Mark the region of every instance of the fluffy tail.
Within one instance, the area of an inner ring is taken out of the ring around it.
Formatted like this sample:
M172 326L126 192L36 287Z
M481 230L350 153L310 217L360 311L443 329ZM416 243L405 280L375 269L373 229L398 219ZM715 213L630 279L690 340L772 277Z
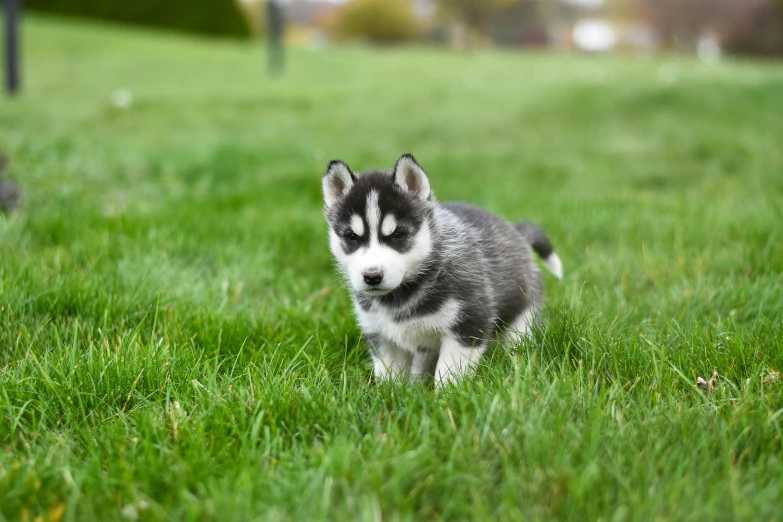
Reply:
M541 228L532 222L524 221L516 224L515 228L527 241L535 252L541 257L546 268L560 280L562 277L562 263L559 257L555 252L549 239Z

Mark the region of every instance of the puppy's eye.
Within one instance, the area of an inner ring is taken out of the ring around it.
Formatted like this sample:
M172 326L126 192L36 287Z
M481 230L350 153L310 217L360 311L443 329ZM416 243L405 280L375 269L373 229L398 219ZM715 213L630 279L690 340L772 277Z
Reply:
M343 237L348 241L357 241L361 238L359 236L352 231L349 231L345 233Z
M408 235L406 230L397 229L391 234L391 238L396 239L401 239L405 238Z

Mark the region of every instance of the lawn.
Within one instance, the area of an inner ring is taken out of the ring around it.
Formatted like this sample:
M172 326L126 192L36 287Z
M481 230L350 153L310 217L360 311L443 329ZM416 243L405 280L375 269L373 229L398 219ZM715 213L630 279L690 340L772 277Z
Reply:
M427 49L300 49L292 52L287 76L270 80L258 46L31 17L25 22L25 93L16 100L0 99L0 153L12 158L9 175L19 180L27 196L24 212L0 220L0 520L499 520L783 520L783 381L774 379L783 362L783 64L731 60L712 67L687 58L609 58L494 52L463 54ZM534 219L547 230L565 265L563 282L547 275L546 322L531 341L489 353L474 378L445 391L402 383L376 385L347 294L329 257L319 180L329 159L342 158L355 168L390 167L402 152L413 152L428 171L438 199L471 201L513 220ZM120 88L132 92L133 104L122 109L111 101ZM695 384L715 372L717 385L707 394Z

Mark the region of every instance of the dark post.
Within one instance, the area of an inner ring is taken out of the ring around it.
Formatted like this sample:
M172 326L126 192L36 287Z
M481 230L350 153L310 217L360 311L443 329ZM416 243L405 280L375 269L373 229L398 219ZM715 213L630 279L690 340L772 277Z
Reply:
M5 60L6 64L6 85L9 93L13 94L16 93L19 87L19 58L18 35L18 24L21 0L4 0L5 10L5 30L6 40L5 44L6 54Z
M282 7L277 0L267 0L268 24L269 52L269 69L271 73L282 73L284 66L284 56L283 41L285 20Z

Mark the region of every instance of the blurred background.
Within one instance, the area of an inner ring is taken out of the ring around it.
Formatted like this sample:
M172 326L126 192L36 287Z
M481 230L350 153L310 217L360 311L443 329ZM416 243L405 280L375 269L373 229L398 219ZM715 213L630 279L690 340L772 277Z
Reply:
M207 35L240 38L257 38L277 31L276 9L286 21L285 42L294 45L318 46L358 41L381 45L421 43L459 49L475 49L490 46L509 48L533 48L557 51L653 53L669 51L698 54L704 60L715 61L725 54L734 54L783 57L783 0L269 0L139 0L132 2L97 0L25 0L24 5L27 10L167 28Z
M366 519L490 519L697 519L780 519L781 392L766 377L783 371L783 27L783 0L151 0L0 0L7 13L20 6L18 33L0 26L0 35L18 36L19 91L0 100L0 520L116 520L121 505L124 520ZM330 159L344 159L355 171L390 167L406 151L417 155L440 201L467 200L513 221L532 219L546 230L564 263L563 281L547 276L547 325L538 344L526 344L518 358L499 354L469 395L430 396L415 389L367 386L372 371L350 300L329 251L320 180ZM717 371L721 374L712 397L696 393L697 378Z
M391 167L402 152L413 152L429 173L439 200L468 200L508 218L537 220L551 235L573 271L572 286L553 296L555 305L582 300L583 280L610 302L603 310L648 298L648 289L680 285L675 302L690 314L699 312L692 299L718 286L740 266L768 267L763 254L780 192L783 73L783 0L134 0L3 0L4 5L22 4L19 37L21 85L17 98L0 96L0 156L5 156L6 209L21 209L22 219L4 222L0 230L0 258L15 259L18 273L31 273L23 294L40 292L42 314L51 312L53 300L70 310L95 286L114 288L110 298L127 301L127 310L145 310L150 302L181 303L183 314L223 299L271 332L295 324L292 313L311 329L321 312L335 333L354 327L347 294L324 300L325 284L337 281L325 240L320 178L330 159L343 159L357 171ZM74 263L59 295L40 274L65 273L64 258ZM693 291L683 276L715 276ZM685 263L705 255L722 270ZM738 230L760 243L737 249ZM664 305L635 308L640 321Z

